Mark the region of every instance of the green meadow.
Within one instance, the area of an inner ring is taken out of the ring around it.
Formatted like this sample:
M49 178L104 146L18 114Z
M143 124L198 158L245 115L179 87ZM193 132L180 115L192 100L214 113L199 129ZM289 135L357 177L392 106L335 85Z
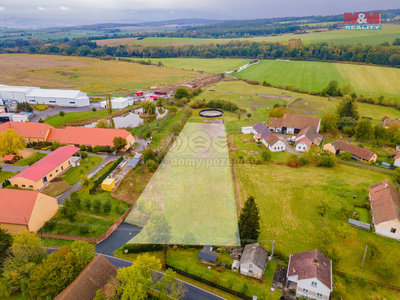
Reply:
M373 95L400 96L400 69L385 67L323 62L294 61L262 60L261 62L235 74L235 77L253 80L261 82L265 81L270 83L275 86L287 87L288 86L310 92L318 92L325 88L331 80L336 80L340 86L349 82L357 94Z

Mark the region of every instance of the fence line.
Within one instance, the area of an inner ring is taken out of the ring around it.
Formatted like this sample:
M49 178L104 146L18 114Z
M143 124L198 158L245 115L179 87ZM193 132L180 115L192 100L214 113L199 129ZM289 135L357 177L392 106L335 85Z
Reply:
M342 164L358 167L383 173L391 175L393 174L393 171L382 169L373 166L361 164L353 162L341 160L339 158L338 162Z
M335 271L332 272L335 274L337 274L341 276L348 276L352 278L357 280L362 279L364 279L369 282L367 283L372 283L380 286L386 288L398 291L400 291L400 286L397 286L386 283L380 282L378 281L365 278L350 274L340 271L335 270Z
M244 294L230 289L212 282L200 277L182 270L172 266L166 264L166 268L167 268L171 269L177 273L203 283L210 286L238 297L247 300L252 300L252 297L248 296Z

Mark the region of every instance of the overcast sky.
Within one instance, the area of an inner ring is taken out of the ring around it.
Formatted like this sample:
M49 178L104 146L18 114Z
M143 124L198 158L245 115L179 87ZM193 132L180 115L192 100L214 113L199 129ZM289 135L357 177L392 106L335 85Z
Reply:
M371 10L377 10L395 8L400 8L400 0L262 0L0 0L0 26L16 27L75 25L114 22L140 22L187 18L201 18L225 20L230 19L250 19L289 16L326 15Z

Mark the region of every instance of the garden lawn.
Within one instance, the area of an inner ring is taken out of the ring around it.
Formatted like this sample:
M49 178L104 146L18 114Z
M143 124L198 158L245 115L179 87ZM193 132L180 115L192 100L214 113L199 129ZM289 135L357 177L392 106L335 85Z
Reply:
M6 180L12 177L15 174L12 172L4 171L0 171L0 183L1 183Z
M129 208L129 204L112 197L109 192L99 192L95 194L89 194L88 190L85 189L78 192L79 199L81 200L81 206L78 211L75 220L71 222L71 221L63 217L59 210L57 214L47 223L51 224L43 226L39 231L42 232L57 234L77 236L92 237L96 238L108 230L111 225ZM108 214L103 211L103 203L109 199L111 202L111 210ZM93 204L97 201L101 202L100 210L96 211ZM87 204L89 201L92 207L88 209Z
M226 71L231 71L235 70L251 61L251 59L243 59L217 58L213 59L191 58L162 58L158 59L151 59L152 63L162 62L164 66L174 68L182 69L187 70L202 71L210 73L220 73Z
M200 277L222 286L245 294L249 296L255 295L260 299L278 299L281 295L281 291L277 290L274 292L270 291L274 272L276 267L276 261L268 261L265 273L262 279L266 281L262 284L259 280L235 273L228 269L219 268L219 272L214 265L209 269L209 265L201 263L198 257L199 255L200 249L190 249L186 250L178 249L173 249L168 251L167 260L167 264L189 273ZM219 254L219 261L221 254Z
M82 179L82 177L86 177L89 172L102 162L103 159L99 156L96 156L90 155L86 158L80 161L80 165L75 167L71 168L64 173L60 178L68 183L68 184L73 185Z
M169 225L170 229L163 228L156 232L161 236L170 232L169 244L195 244L235 245L239 244L237 223L236 206L226 140L225 128L223 124L198 123L188 122L153 176L138 200L135 207L127 217L126 222L144 227L142 231L132 239L130 243L150 243L155 242L150 235L146 234L149 220L154 216L162 214Z
M261 219L261 229L260 242L270 250L271 240L276 240L275 248L277 253L287 256L294 253L318 248L326 252L334 260L334 270L340 271L365 278L398 285L400 274L392 269L392 266L400 264L400 248L397 241L379 236L371 232L367 232L353 228L347 225L347 221L354 211L354 201L365 201L369 186L390 177L386 174L340 164L333 168L323 168L311 166L296 168L271 163L266 165L236 165L236 173L242 200L253 195L260 209ZM376 252L374 256L368 253L364 268L360 268L366 244ZM323 218L319 215L321 202L329 206Z
M34 152L31 156L24 159L20 160L13 164L16 166L29 166L33 164L46 156L46 153L36 152Z
M43 192L43 193L54 197L64 193L65 192L72 187L71 186L68 182L67 182L59 178L56 178L46 185L41 192Z
M396 68L373 66L337 63L301 61L290 61L262 60L260 63L253 65L238 73L234 74L236 77L254 80L261 82L265 81L270 83L275 86L279 86L283 87L290 86L304 91L313 92L318 92L325 88L331 80L336 80L341 87L345 83L350 83L354 90L358 94L394 96L400 96L400 70Z

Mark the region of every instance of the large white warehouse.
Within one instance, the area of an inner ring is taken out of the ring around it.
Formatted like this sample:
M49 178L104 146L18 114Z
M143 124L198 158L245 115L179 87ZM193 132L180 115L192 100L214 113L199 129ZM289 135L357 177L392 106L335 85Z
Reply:
M89 98L86 93L76 90L43 89L37 87L15 86L10 86L0 85L0 99L8 101L27 102L31 104L42 104L59 106L78 107L89 106L90 102Z

